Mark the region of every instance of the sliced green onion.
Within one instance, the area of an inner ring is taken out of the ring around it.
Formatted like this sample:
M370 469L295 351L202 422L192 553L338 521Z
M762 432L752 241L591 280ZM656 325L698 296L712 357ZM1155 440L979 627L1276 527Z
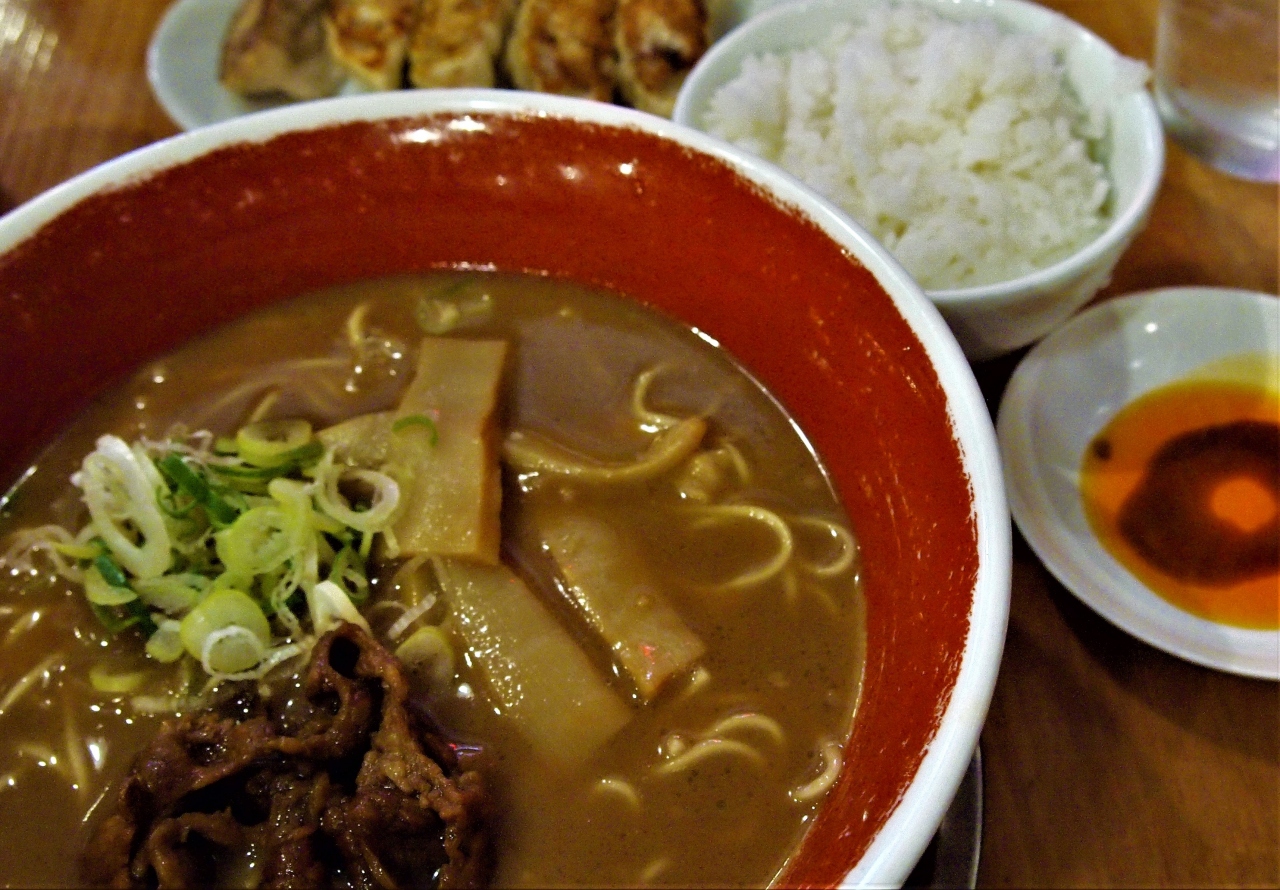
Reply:
M341 578L354 566L359 566L358 571L363 575L363 561L352 547L348 545L340 549L336 554L330 566L329 575L330 580Z
M157 626L153 617L143 602L137 598L123 605L124 610L127 614L129 623L137 627L147 638L156 632Z
M213 522L219 525L228 525L236 519L238 511L215 493L204 478L190 467L176 454L170 453L157 462L158 469L177 487L192 497L194 501L204 507Z
M187 520L200 504L194 499L189 497L184 505L179 506L177 500L177 493L162 487L157 493L157 502L164 513L175 520Z
M323 581L313 586L306 596L313 624L313 630L316 635L321 635L345 620L356 624L366 631L370 630L367 622L354 605L345 591L332 581Z
M182 619L179 631L184 648L195 658L204 662L207 639L212 634L232 626L240 627L257 637L264 649L271 643L271 629L268 620L256 602L247 594L239 590L228 589L212 592Z
M261 493L265 484L277 478L288 476L313 463L324 454L324 445L317 440L313 440L290 454L284 462L266 467L260 467L249 465L210 465L209 470L234 488L250 493Z
M105 435L97 439L95 451L86 456L79 470L72 478L73 483L81 488L95 531L118 562L136 577L154 577L164 573L171 566L170 538L164 517L156 500L155 491L164 482L150 458L140 446L132 448L117 436Z
M368 598L369 585L365 561L359 552L350 545L346 545L336 554L330 567L328 579L335 582L347 592L350 599L358 606Z
M313 498L315 486L288 479L275 479L268 485L268 492L279 505L286 519L286 529L291 541L290 563L298 576L298 582L308 586L319 580L319 556L321 533L343 531L341 523L315 510Z
M247 590L252 586L254 580L252 576L245 576L226 571L213 579L209 592L228 589Z
M85 596L91 604L106 607L120 606L138 598L137 593L124 584L114 584L109 582L96 564L86 569L84 575L84 584Z
M93 560L93 564L103 580L112 587L127 588L129 584L127 577L122 569L112 558L109 554L100 550Z
M300 613L302 609L306 604L306 597L304 592L300 589L294 589L290 595L283 601L283 608L293 613Z
M254 507L241 515L231 525L215 534L216 551L228 573L241 579L275 571L290 558L292 540L285 513L276 503Z
M59 553L71 559L91 561L103 552L104 545L99 542L92 542L87 544L69 543L58 541L54 541L50 546Z
M233 624L207 634L203 644L200 660L206 672L212 676L237 674L250 669L259 664L267 655L267 646L258 635L244 627Z
M433 419L425 414L418 413L404 416L394 421L391 428L393 433L399 433L407 429L424 428L430 432L430 444L434 446L438 445L439 439L438 429Z
M182 615L194 607L211 585L211 580L201 574L189 573L169 574L153 579L136 580L134 587L139 597L152 607L170 615Z
M101 663L96 663L90 667L88 674L91 685L96 691L111 695L119 695L132 692L141 687L147 681L148 673L140 670L119 672L113 672L108 666Z
M248 591L262 609L267 618L273 618L280 605L272 598L272 592L277 590L283 585L287 583L288 569L287 565L270 572L260 574L249 583L232 585Z
M145 649L149 656L162 663L172 663L181 658L184 653L184 645L180 634L181 622L172 619L164 618L158 622L156 631L148 638Z
M317 467L317 477L318 489L315 493L316 504L324 513L344 526L369 534L382 530L389 522L400 502L400 486L390 475L371 470L334 464L328 456ZM339 485L344 478L354 480L368 487L372 492L372 500L365 509L353 509L339 489Z
M312 442L312 427L306 420L263 420L243 427L236 433L236 444L241 459L254 466L267 468L296 461L296 453Z
M120 615L117 610L90 602L89 607L99 622L110 635L115 636L137 623L137 619Z
M115 636L132 627L136 627L146 636L150 636L156 629L155 623L145 605L136 598L118 607L110 607L91 602L89 604L91 610L99 622L110 635Z
M198 660L215 682L260 677L276 663L304 651L310 631L318 634L344 620L368 627L355 604L366 601L372 586L365 563L376 535L383 535L389 555L397 552L389 524L399 499L399 486L389 475L338 465L304 420L249 423L236 438L215 440L211 456L207 431L192 435L192 444L139 441L131 446L115 436L102 436L72 481L81 489L92 520L76 535L60 527L40 538L63 577L83 585L89 606L106 631L114 635L135 627L145 638L148 658L195 668ZM439 434L430 416L414 414L400 420L396 430L425 429L435 443ZM132 691L135 681L116 669L116 679L99 670L102 689ZM361 489L354 504L345 496L349 483Z
M212 473L231 481L247 480L252 481L267 481L288 472L293 468L285 465L264 468L260 467L233 465L212 465L208 468Z

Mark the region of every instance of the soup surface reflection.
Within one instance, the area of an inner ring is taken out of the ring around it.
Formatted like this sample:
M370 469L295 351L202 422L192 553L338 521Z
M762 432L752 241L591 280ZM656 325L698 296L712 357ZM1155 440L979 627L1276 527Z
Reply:
M84 412L9 494L0 517L0 554L9 548L0 587L0 749L0 883L66 885L79 881L78 855L136 752L201 681L190 665L158 669L142 652L142 638L130 630L112 638L95 619L79 590L10 546L18 530L53 523L79 529L85 512L68 480L104 432L132 441L172 436L174 425L226 435L252 419L302 417L318 429L398 404L425 335L508 342L499 413L504 449L501 558L583 656L589 677L558 677L559 666L517 664L529 646L487 636L513 613L491 617L465 565L373 557L365 615L377 633L405 635L407 619L436 626L456 651L451 670L427 684L435 717L452 739L484 748L497 885L765 884L781 871L837 771L857 699L863 652L863 612L855 544L824 471L799 430L770 396L707 338L627 300L567 283L526 276L445 273L348 284L261 311L156 361ZM580 681L603 688L607 707L546 715L519 692L525 670L554 685ZM673 642L669 664L643 648L613 594L592 592L600 578L620 581ZM660 451L702 418L706 428L695 456L667 466ZM558 474L556 462L573 459L590 472ZM509 655L514 666L508 674L493 667ZM289 684L268 675L267 690Z

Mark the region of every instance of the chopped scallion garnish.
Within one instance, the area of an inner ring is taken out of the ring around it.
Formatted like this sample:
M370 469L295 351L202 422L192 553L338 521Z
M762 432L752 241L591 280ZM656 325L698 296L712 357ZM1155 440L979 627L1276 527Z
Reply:
M216 494L205 479L187 465L181 457L171 453L157 461L157 467L170 482L188 494L193 500L204 508L213 522L219 525L227 525L234 521L238 514L237 510Z
M123 570L107 552L99 552L92 562L107 583L113 587L122 588L129 588L128 579Z
M439 437L438 429L433 419L425 414L418 413L404 416L394 421L391 428L393 433L399 433L405 430L417 427L426 428L430 434L430 442L432 446L438 445Z
M160 661L187 660L201 665L215 679L251 677L306 649L302 639L339 616L358 615L354 604L367 598L370 584L365 563L375 535L387 534L400 497L398 484L386 474L337 463L305 421L271 421L252 424L208 451L209 432L197 432L187 439L129 444L115 436L102 436L72 481L83 491L91 520L77 535L61 527L42 536L56 544L59 573L82 586L93 614L112 636L134 627L148 639L147 654ZM348 482L362 491L360 503L351 504L339 489ZM316 585L329 585L319 598L312 598ZM314 614L311 603L321 603L323 615Z

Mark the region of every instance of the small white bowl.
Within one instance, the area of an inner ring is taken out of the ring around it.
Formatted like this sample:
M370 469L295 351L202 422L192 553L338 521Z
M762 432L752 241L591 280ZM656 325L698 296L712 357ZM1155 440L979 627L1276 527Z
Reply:
M1058 580L1091 608L1125 631L1169 653L1198 664L1251 677L1280 679L1280 632L1231 627L1194 616L1159 597L1125 569L1097 540L1085 515L1078 485L1079 471L1087 445L1121 408L1149 391L1192 375L1197 369L1230 356L1247 353L1268 355L1273 363L1280 360L1280 301L1274 296L1232 289L1189 287L1153 291L1107 301L1085 311L1035 346L1018 365L1002 398L997 427L1011 513L1027 542Z
M1067 79L1086 105L1105 104L1109 109L1108 133L1098 152L1112 183L1112 221L1099 237L1069 257L1033 273L991 285L925 291L947 320L970 361L990 358L1032 343L1065 321L1106 285L1120 256L1145 223L1158 190L1164 166L1164 137L1155 105L1146 90L1124 90L1123 57L1099 37L1063 15L1024 0L916 0L954 20L992 19L1011 32L1065 36ZM883 0L800 0L774 5L768 0L745 4L745 22L732 28L743 12L720 19L731 29L692 69L679 95L673 116L676 121L703 130L710 98L725 84L738 76L744 59L763 53L784 53L822 44L839 23L857 23Z

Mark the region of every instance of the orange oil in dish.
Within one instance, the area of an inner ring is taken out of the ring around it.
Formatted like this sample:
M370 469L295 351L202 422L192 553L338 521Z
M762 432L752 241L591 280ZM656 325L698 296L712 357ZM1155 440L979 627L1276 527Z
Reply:
M1181 609L1218 623L1256 629L1276 629L1280 624L1280 414L1275 390L1239 381L1204 379L1179 382L1153 391L1126 405L1090 443L1081 466L1081 490L1086 516L1103 546L1150 589Z

